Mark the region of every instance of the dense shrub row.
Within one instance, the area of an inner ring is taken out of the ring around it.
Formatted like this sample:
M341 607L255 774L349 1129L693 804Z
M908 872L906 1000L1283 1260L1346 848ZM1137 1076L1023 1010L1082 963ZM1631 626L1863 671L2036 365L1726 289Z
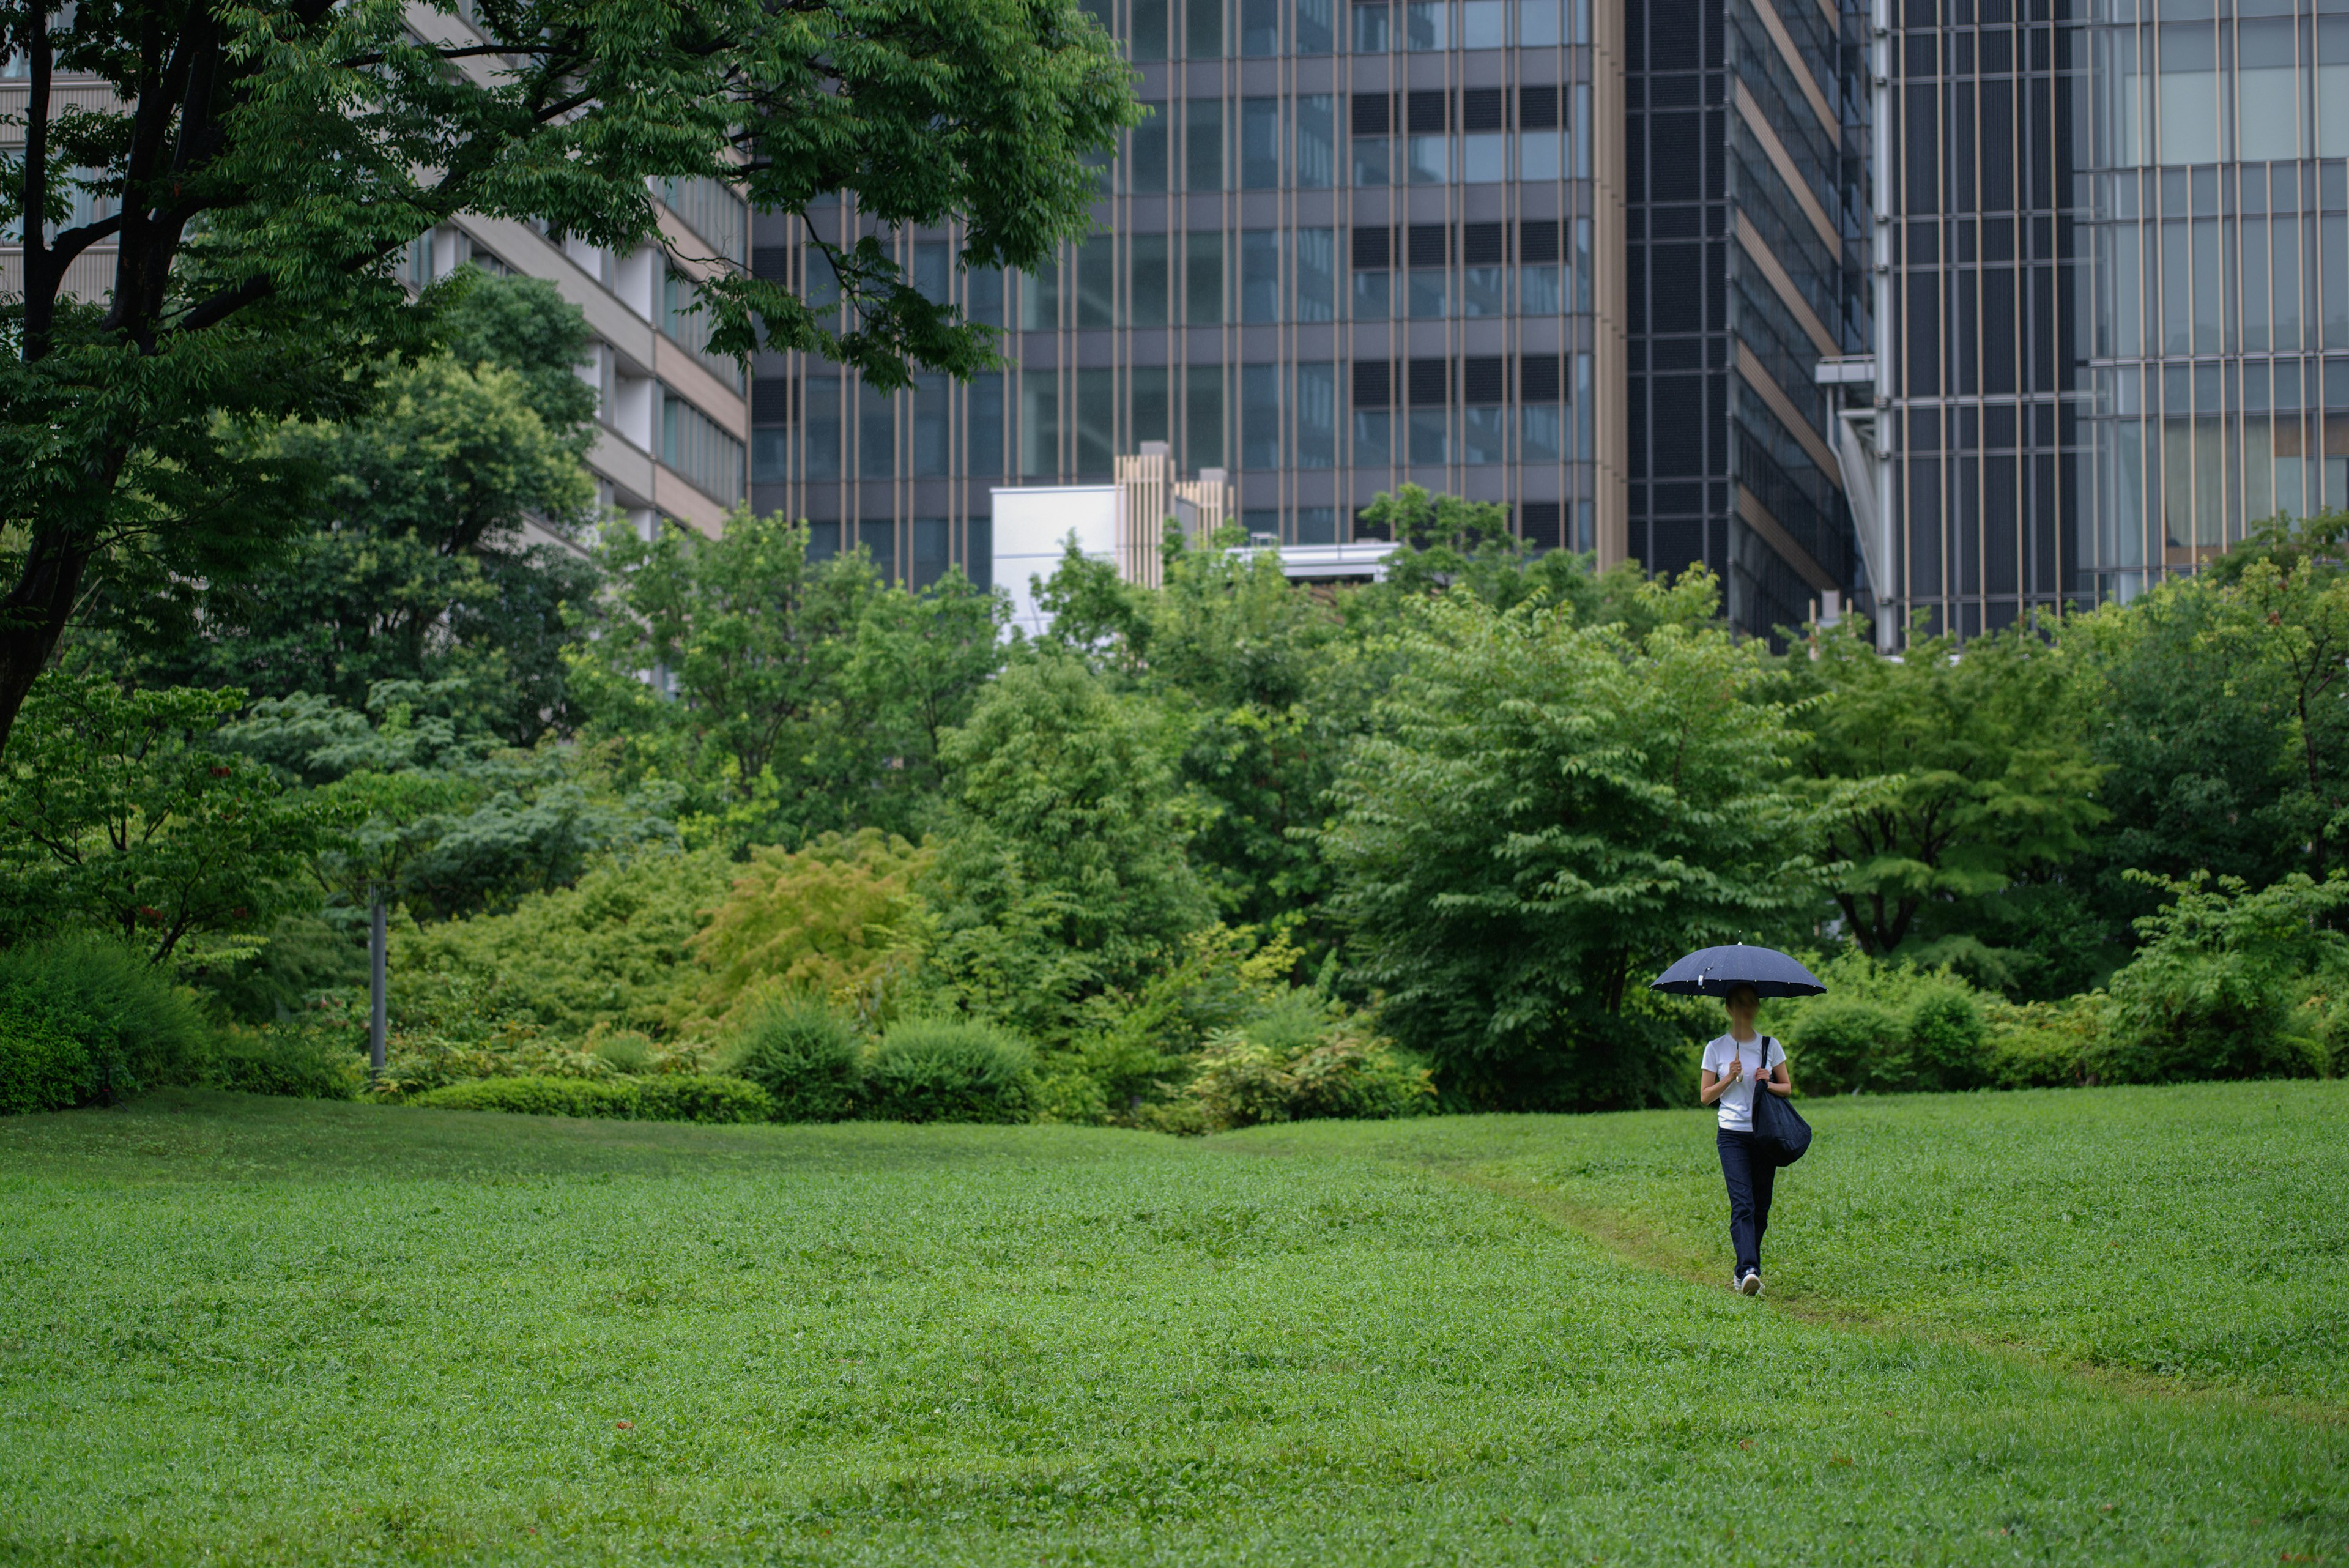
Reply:
M724 1124L757 1123L770 1119L773 1103L758 1085L718 1075L676 1075L605 1079L526 1075L467 1081L424 1092L408 1102L416 1106L446 1109L495 1111L525 1115Z

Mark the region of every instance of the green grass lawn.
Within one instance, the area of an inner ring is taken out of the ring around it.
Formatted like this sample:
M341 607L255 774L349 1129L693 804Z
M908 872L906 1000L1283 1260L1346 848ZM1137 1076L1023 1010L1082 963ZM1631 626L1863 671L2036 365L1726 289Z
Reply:
M1299 1126L1196 1143L1067 1128L697 1128L165 1095L121 1110L0 1121L0 1560L47 1563L463 1561L1074 1563L2349 1563L2349 1084L1808 1103L1820 1143L1785 1180L1762 1303L1730 1296L1708 1118L1696 1114Z

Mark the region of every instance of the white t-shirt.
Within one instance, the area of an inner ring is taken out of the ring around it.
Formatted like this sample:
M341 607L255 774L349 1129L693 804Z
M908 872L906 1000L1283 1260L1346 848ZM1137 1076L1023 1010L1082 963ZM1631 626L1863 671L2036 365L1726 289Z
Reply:
M1726 1033L1707 1044L1702 1067L1725 1078L1733 1058L1744 1061L1744 1075L1739 1080L1725 1086L1717 1100L1719 1127L1725 1130L1750 1132L1753 1127L1752 1113L1754 1077L1768 1072L1785 1060L1784 1051L1774 1039L1760 1036L1741 1044ZM1754 1060L1744 1060L1747 1052L1752 1052Z

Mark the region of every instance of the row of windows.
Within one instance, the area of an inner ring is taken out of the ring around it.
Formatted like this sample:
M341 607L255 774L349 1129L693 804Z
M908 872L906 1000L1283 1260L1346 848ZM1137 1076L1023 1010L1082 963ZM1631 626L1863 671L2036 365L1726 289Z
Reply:
M744 498L745 453L742 442L686 400L662 389L661 461L711 497L730 507Z
M1337 0L1130 0L1123 36L1134 60L1219 59L1231 53L1248 57L1328 55L1347 45L1356 53L1500 48L1512 44L1538 47L1589 42L1589 0L1359 0L1348 6L1341 34ZM1120 33L1110 0L1085 0L1085 5L1112 33Z
M2122 568L2187 565L2240 537L2244 527L2282 512L2302 516L2349 504L2349 358L2283 359L2102 369L2094 374L2094 415L2088 422L2096 486L2092 564Z
M1110 473L1114 453L1145 440L1172 440L1180 425L1185 466L1275 470L1409 463L1558 462L1588 455L1590 437L1590 358L1583 356L1355 362L1345 373L1331 360L1239 366L1144 367L976 376L963 389L958 442L952 386L945 376L923 376L899 398L824 378L760 382L755 396L751 478L757 483L1006 474L1040 479ZM1339 450L1350 406L1350 454ZM1236 416L1237 438L1227 442L1226 411Z
M2349 154L2349 16L2294 20L2287 15L2220 25L2205 20L2103 32L2095 41L2099 82L2106 86L2099 162L2125 166L2189 164L2221 161L2260 161Z
M960 303L974 322L1016 329L1143 327L1554 315L1591 309L1588 219L1443 225L1326 227L1128 234L1123 238L1101 234L1077 245L1067 264L1009 278L991 269L968 273L958 291L945 242L917 242L908 266L910 281L928 298ZM838 286L822 252L762 246L755 261L760 274L800 291L819 310L837 304ZM1338 253L1340 236L1347 238L1351 285L1341 294Z
M1130 131L1127 151L1116 165L1124 191L1139 194L1237 190L1312 189L1588 178L1589 95L1588 86L1530 85L1517 88L1514 100L1501 88L1350 96L1344 161L1340 161L1339 94L1225 98L1216 96L1146 102L1151 116Z
M2349 348L2349 215L2282 213L2096 226L2092 243L2096 278L2092 350L2097 358L2301 350L2319 347Z

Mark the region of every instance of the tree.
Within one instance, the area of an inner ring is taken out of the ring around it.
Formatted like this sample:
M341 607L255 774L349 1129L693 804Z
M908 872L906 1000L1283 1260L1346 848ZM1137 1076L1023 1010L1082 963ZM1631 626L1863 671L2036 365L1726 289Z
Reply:
M1885 781L1861 808L1837 818L1826 842L1827 854L1842 865L1833 892L1855 940L1870 955L1889 955L1912 936L1924 909L1995 895L2031 872L2066 862L2087 846L2087 832L2106 815L2095 797L2102 770L2091 757L2068 664L2051 645L2024 628L1973 639L1961 649L1949 637L1914 641L1903 659L1881 656L1856 621L1817 637L1815 659L1800 650L1785 662L1779 696L1805 705L1797 765L1823 791L1833 793L1867 780Z
M2279 520L2213 565L2212 578L2219 585L2218 615L2207 639L2236 668L2261 678L2259 682L2288 715L2286 734L2293 764L2293 784L2282 804L2304 842L2308 874L2320 882L2340 867L2339 844L2349 832L2349 572L2341 560L2349 540L2349 514L2334 513L2304 523Z
M1066 1036L1074 1011L1089 997L1133 989L1189 933L1209 922L1211 901L1184 853L1190 828L1164 751L1160 724L1139 701L1114 696L1073 657L1049 654L1015 664L996 681L941 751L950 781L938 819L939 851L935 874L940 932L931 966L957 1002L1050 1041Z
M301 462L319 482L300 535L284 555L242 580L208 588L174 583L171 600L130 602L110 617L139 658L135 671L149 684L236 683L262 698L316 692L357 710L378 683L462 681L500 738L526 746L545 731L573 727L563 650L574 638L564 607L586 601L600 578L591 563L562 546L529 543L526 524L574 539L588 532L595 494L579 461L593 438L594 393L572 370L588 342L583 316L541 280L470 275L471 286L442 318L443 352L385 372L381 404L344 424L292 421L255 436L256 444Z
M2137 869L2176 881L2200 871L2264 888L2303 862L2305 834L2290 803L2296 771L2291 706L2262 672L2268 662L2259 639L2214 638L2213 630L2230 618L2209 576L2168 582L2127 605L2110 604L2064 621L2060 646L2081 672L2076 705L2088 718L2092 754L2103 772L2097 797L2111 815L2095 832L2081 868L2104 923L2118 934L2158 908L2159 885L2127 874Z
M1655 1104L1673 1098L1677 1034L1634 1009L1634 975L1706 942L1746 939L1797 919L1818 886L1813 854L1823 819L1839 801L1806 802L1789 775L1786 709L1756 698L1765 672L1762 650L1717 628L1663 624L1641 641L1611 626L1578 626L1566 607L1529 602L1505 612L1455 592L1418 604L1403 630L1402 673L1380 709L1380 731L1352 749L1336 787L1339 817L1324 836L1357 978L1381 992L1381 1020L1400 1042L1430 1056L1447 1091L1478 1105L1571 1108Z
M101 925L159 964L193 940L264 932L333 822L320 802L285 791L267 767L215 744L214 730L245 698L238 690L122 691L95 675L62 674L45 683L26 709L23 736L0 767L0 880L8 897L0 915L15 938L80 924Z
M533 0L420 11L397 0L271 0L238 9L184 0L66 7L9 0L0 5L0 46L27 62L23 146L0 157L0 220L24 226L24 288L0 310L0 530L9 583L0 599L0 744L93 577L145 592L177 578L223 582L264 561L292 532L307 476L289 454L251 447L250 431L290 418L346 417L365 405L384 357L420 350L442 292L410 300L391 265L416 236L460 211L528 221L618 252L662 244L647 180L736 180L759 209L802 213L818 197L843 191L882 225L959 222L967 266L1030 265L1089 223L1093 176L1082 159L1139 114L1110 39L1069 0L831 0L780 9L740 0ZM835 357L892 390L923 365L962 375L992 361L993 333L916 292L869 234L847 249L812 238L841 282L838 306L815 306L773 282L722 271L698 286L715 351L740 356L760 346ZM64 291L69 267L101 240L119 247L105 297L85 304ZM92 73L114 90L119 109L59 107L59 71ZM78 195L109 209L91 222L69 221Z

